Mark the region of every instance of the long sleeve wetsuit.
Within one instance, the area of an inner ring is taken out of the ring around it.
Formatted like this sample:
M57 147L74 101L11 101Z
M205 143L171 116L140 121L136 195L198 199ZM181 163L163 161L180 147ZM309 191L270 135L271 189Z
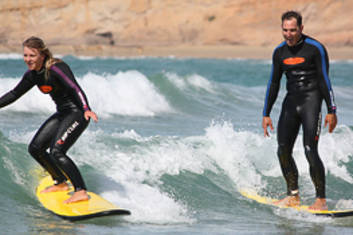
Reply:
M318 143L321 127L321 109L322 101L324 99L329 113L336 113L336 107L330 80L328 75L329 69L328 55L324 46L314 39L302 34L301 40L294 46L290 47L284 41L274 50L271 76L268 83L263 112L263 116L269 116L273 105L277 97L280 86L280 81L283 73L285 73L287 78L287 93L283 102L277 130L278 150L278 155L282 171L287 183L287 194L290 195L298 190L298 173L297 168L292 156L293 147L301 124L303 128L303 139L306 157L310 166L310 174L316 189L316 197L321 198L325 198L325 172L323 164L318 153Z
M27 71L15 88L4 95L0 99L0 108L5 106L15 101L28 91L35 85L45 94L49 94L55 103L57 112L47 119L37 132L28 147L30 154L51 174L57 185L69 179L73 185L76 191L87 188L78 169L71 159L65 154L68 150L75 142L88 125L89 121L85 120L83 112L90 109L86 96L78 84L71 70L67 64L63 62L59 62L51 66L47 74L43 68L41 71Z

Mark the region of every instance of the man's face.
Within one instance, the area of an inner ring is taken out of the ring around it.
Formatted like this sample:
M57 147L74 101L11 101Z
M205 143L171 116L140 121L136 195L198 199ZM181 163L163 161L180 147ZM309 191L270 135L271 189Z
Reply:
M303 28L303 25L299 27L297 24L297 20L294 18L289 18L291 19L284 20L282 23L282 33L285 40L288 46L293 46L297 44L301 37Z

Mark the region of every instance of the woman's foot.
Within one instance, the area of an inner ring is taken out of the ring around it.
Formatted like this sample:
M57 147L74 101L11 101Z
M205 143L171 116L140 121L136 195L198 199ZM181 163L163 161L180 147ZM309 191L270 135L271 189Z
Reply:
M311 210L328 210L328 208L326 203L326 199L324 198L316 198L315 202L308 208Z
M86 191L87 190L80 190L76 192L74 192L74 193L70 198L64 201L65 204L73 203L76 202L89 200L89 196Z
M65 182L55 185L50 186L40 192L43 193L55 192L62 191L68 191L69 189L69 185Z
M282 199L275 202L273 203L278 206L291 207L295 207L300 205L300 199L299 195L294 195L296 196L288 196Z

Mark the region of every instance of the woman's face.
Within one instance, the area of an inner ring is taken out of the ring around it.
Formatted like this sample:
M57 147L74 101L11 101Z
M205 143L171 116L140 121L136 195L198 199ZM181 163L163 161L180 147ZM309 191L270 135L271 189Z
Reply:
M41 54L38 50L38 49L26 47L24 47L23 50L23 57L24 61L27 65L29 70L34 70L38 71L41 70L43 63L44 59L44 55Z

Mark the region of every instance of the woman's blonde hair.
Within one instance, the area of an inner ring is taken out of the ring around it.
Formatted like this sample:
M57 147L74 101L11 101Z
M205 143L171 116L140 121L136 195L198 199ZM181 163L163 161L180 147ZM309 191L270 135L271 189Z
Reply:
M45 44L43 40L37 37L33 36L24 41L22 45L25 47L37 49L41 54L45 56L44 62L45 60L45 66L46 78L48 78L50 67L51 69L51 66L58 62L61 62L61 60L53 57L52 53L51 52Z

